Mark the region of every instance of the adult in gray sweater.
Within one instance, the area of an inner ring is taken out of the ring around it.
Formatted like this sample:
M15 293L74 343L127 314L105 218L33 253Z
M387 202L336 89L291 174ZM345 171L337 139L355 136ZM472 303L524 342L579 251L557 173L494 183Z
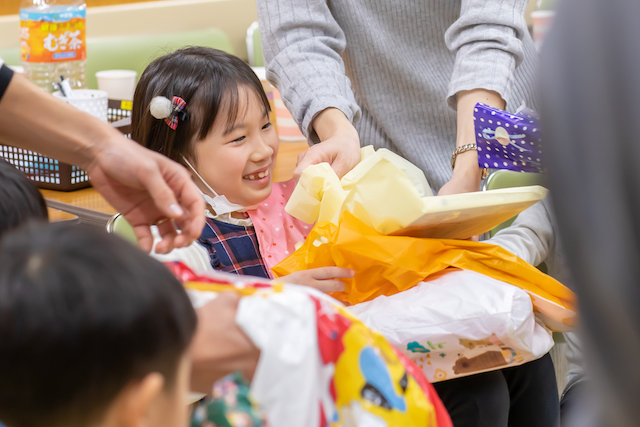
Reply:
M341 176L358 163L360 142L391 149L419 166L425 173L432 188L443 193L474 191L479 187L481 172L477 164L477 153L472 150L459 155L452 175L450 161L454 148L476 142L473 127L473 108L477 101L514 111L524 100L531 106L536 53L523 18L527 0L405 0L398 2L378 0L257 0L267 78L279 88L284 102L313 146L305 154L296 172L311 164L327 160Z
M424 171L431 187L442 195L478 190L482 171L478 166L476 150L471 149L458 155L452 174L450 162L454 150L475 142L473 109L477 101L512 112L523 102L535 106L532 94L536 53L524 20L525 0L305 0L257 0L267 77L280 91L284 102L312 145L299 160L294 175L298 175L308 165L327 161L342 176L360 160L360 144L388 148L413 162ZM548 356L519 367L438 383L436 387L452 417L455 426L553 426L559 424L558 398L552 364Z

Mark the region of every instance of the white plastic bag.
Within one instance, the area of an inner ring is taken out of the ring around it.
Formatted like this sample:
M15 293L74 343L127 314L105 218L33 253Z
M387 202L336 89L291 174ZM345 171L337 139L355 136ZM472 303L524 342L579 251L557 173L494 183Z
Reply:
M451 421L432 387L413 363L405 359L379 334L371 331L333 299L310 288L286 286L284 292L247 296L241 299L235 320L262 352L251 385L252 400L266 411L269 425L281 427L317 426L370 427L422 427L451 426Z
M547 353L553 345L551 333L535 319L531 299L527 293L516 287L472 271L454 270L392 296L381 296L373 300L352 306L348 309L369 326L381 332L389 342L398 348L421 368L427 378L433 382L519 365L538 358Z
M269 424L276 426L317 426L319 418L319 405L308 405L308 402L319 402L318 386L319 370L321 365L316 334L316 313L313 300L309 298L308 294L289 288L287 292L276 293L267 297L245 297L240 301L236 318L237 322L261 351L260 359L251 386L252 397L264 408L268 408Z
M236 292L242 296L236 312L236 322L260 350L260 358L251 383L251 401L265 412L269 425L281 427L315 426L370 427L400 426L409 427L451 427L451 421L435 390L416 366L396 349L380 334L367 328L362 322L347 311L342 304L327 295L308 287L278 283L252 277L216 272L198 275L183 264L177 262L166 265L181 280L188 291L196 308L217 297L218 292Z

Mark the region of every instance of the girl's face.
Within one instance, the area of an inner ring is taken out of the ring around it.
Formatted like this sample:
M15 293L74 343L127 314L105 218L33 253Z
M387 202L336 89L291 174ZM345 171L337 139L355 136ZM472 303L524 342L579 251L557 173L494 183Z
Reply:
M226 112L221 109L210 133L204 140L195 143L195 158L194 166L206 182L220 195L225 195L229 201L245 206L254 205L266 199L271 193L272 175L279 145L278 136L258 96L250 90L242 86L238 88L239 104L239 115L231 128L227 133ZM214 196L195 175L194 180L203 193Z

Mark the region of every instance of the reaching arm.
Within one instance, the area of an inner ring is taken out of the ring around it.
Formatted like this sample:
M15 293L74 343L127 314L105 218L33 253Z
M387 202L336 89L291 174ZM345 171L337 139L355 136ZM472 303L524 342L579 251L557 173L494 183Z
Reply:
M246 379L251 380L255 371L260 355L260 351L235 321L240 296L233 292L223 292L214 299L197 310L198 318L198 327L191 346L192 364L192 375L191 389L196 392L209 393L214 382L226 375L240 370Z
M501 97L497 92L489 91L482 89L475 89L457 93L457 132L456 147L458 147L475 142L475 133L473 116L475 105L479 102L501 109L505 109L505 103ZM469 192L478 191L481 182L482 170L478 164L478 158L477 151L471 150L459 154L456 158L451 180L444 185L439 191L439 195L454 194Z
M355 128L342 112L335 108L328 108L320 113L313 122L313 127L322 142L314 145L299 155L298 162L293 174L295 180L297 181L302 173L308 166L324 162L329 163L339 177L343 176L359 163L361 157L359 137Z
M478 101L502 109L506 107L506 100L512 88L515 68L524 58L522 39L527 30L524 16L527 0L502 0L489 2L474 0L463 0L459 19L449 28L445 35L445 41L449 49L456 54L454 68L449 85L447 101L450 107L458 110L456 147L475 143L473 108ZM478 190L482 173L478 165L476 151L469 151L457 157L452 179L440 190L439 194L453 194Z
M323 142L313 147L300 158L294 176L298 177L305 166L325 161L329 162L340 177L356 165L360 159L358 135L353 125L360 118L360 109L357 104L341 56L346 46L345 35L333 17L326 0L265 0L257 2L267 76L280 92L284 102L307 138L313 143Z
M150 251L153 240L149 226L168 218L176 221L165 221L158 226L163 239L155 249L159 252L167 252L173 248L185 246L198 237L204 225L204 202L186 170L165 157L150 151L127 139L114 128L87 114L82 112L44 92L18 74L11 78L0 101L0 140L8 144L35 151L68 163L80 166L88 172L94 186L114 208L121 212L133 227L141 247ZM177 233L176 226L181 230L181 234Z

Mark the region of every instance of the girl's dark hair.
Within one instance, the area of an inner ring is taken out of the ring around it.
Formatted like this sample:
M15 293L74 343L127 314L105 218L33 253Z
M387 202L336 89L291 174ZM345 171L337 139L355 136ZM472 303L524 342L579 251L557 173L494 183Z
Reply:
M4 160L0 158L0 237L6 232L30 220L48 220L48 213L44 198L39 191L34 182L29 179L26 175Z
M191 340L196 326L195 312L180 282L160 263L126 241L96 228L80 225L58 223L54 224L32 224L6 234L0 244L0 382L0 420L8 425L18 427L89 425L101 416L119 392L130 382L140 379L152 371L162 373L170 388L173 384L179 363Z
M237 57L216 49L204 47L188 47L163 56L153 61L144 71L135 91L132 116L132 139L152 150L160 153L179 163L184 165L183 156L193 160L193 142L205 139L211 130L223 106L228 112L226 125L229 130L237 119L239 104L239 87L244 87L256 94L263 104L266 115L271 110L261 82L249 66ZM178 96L185 100L188 118L179 122L176 130L172 130L164 121L154 118L151 114L149 108L152 99L157 96L163 96L171 100L173 96Z

